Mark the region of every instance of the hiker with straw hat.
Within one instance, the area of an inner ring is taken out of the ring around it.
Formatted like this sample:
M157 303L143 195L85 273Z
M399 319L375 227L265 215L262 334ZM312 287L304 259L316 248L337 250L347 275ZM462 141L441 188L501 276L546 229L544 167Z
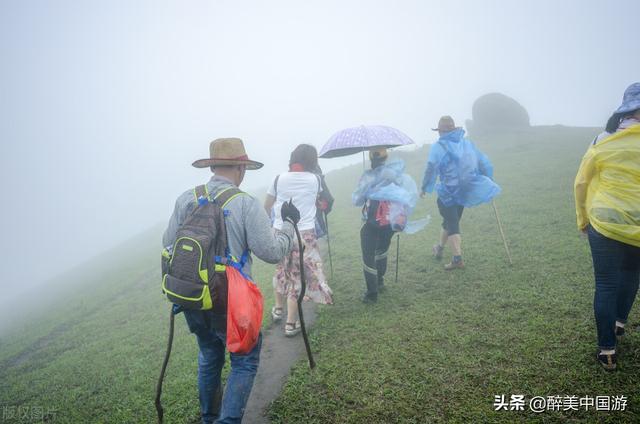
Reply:
M443 219L442 229L439 243L433 246L433 256L438 260L442 259L444 248L448 242L452 248L453 254L451 262L444 266L446 270L464 269L464 263L462 259L462 243L459 224L465 207L471 207L490 201L501 192L500 187L492 180L493 174L493 167L487 156L478 149L471 141L464 137L465 132L462 128L456 127L452 116L441 116L437 127L431 130L439 132L439 138L437 142L431 145L422 184L421 197L428 193L432 193L435 187L438 195L437 203L439 211ZM439 183L436 188L436 181L439 177Z
M210 143L210 154L208 158L197 160L192 165L197 168L210 168L214 175L203 187L207 195L195 198L193 188L186 191L176 200L175 209L163 237L164 247L175 245L178 230L187 217L197 209L201 201L211 201L226 190L235 190L239 192L230 198L223 207L229 254L233 257L246 259L241 269L244 274L251 277L252 253L267 263L277 263L290 252L295 237L292 222L298 223L300 213L291 203L284 204L279 212L284 222L279 230L272 230L270 219L257 199L237 190L244 178L246 170L258 170L263 164L248 158L242 141L237 138L221 138ZM198 366L198 386L203 423L224 422L240 422L249 396L258 367L262 336L247 354L230 353L231 367L225 392L220 404L221 373L225 360L226 326L226 308L214 308L210 310L184 310L188 327L196 336L199 347ZM226 287L223 297L226 302Z

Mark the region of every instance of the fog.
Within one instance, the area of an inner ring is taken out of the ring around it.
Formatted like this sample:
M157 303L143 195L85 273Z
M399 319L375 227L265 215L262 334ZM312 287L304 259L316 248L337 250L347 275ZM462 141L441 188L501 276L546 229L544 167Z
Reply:
M337 129L364 124L386 124L403 130L419 144L433 141L432 128L442 114L450 114L461 124L470 116L472 103L479 95L496 91L512 96L528 109L532 123L601 127L620 102L624 88L640 78L640 55L638 49L637 1L342 1L60 1L4 0L0 5L0 119L2 198L2 230L0 296L6 303L20 292L169 218L177 195L210 177L209 171L191 168L191 161L208 156L208 142L217 137L241 136L251 158L265 163L263 170L247 173L243 188L250 191L263 186L286 167L291 149L301 142L321 146ZM357 157L320 162L326 171L361 159Z

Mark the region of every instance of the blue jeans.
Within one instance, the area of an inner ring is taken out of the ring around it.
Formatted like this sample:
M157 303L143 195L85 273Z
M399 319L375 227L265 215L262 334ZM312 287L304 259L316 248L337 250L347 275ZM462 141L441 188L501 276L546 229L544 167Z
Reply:
M221 371L225 362L226 335L224 330L207 327L206 312L185 310L184 314L190 331L196 335L199 347L198 364L198 379L199 397L203 424L217 423L222 424L241 423L247 401L249 397L258 368L262 339L261 334L255 347L246 355L230 353L231 367L220 408L218 395L221 388Z
M588 235L593 261L595 281L594 310L597 328L598 342L600 349L614 349L616 345L615 326L616 320L625 324L637 293L640 279L640 248L611 239L597 232L593 227L589 226Z

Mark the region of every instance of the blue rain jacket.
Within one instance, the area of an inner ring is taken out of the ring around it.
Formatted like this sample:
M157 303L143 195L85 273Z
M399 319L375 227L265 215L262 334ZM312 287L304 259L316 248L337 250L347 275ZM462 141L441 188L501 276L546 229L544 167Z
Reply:
M358 186L352 195L352 203L356 206L363 206L367 200L390 201L389 222L396 222L396 218L400 215L410 218L416 205L418 197L417 187L414 181L408 174L404 173L405 165L402 160L395 160L371 170L367 170L360 179ZM429 223L429 217L418 220L406 222L403 231L410 234L417 232L424 228Z
M418 196L416 184L410 176L404 173L405 165L402 160L395 160L379 167L366 171L362 176L355 191L352 195L352 201L355 206L362 206L367 199L383 201L388 201L401 204L409 209L409 215L416 206Z
M465 132L461 127L441 136L439 140L431 146L422 185L422 192L432 193L435 186L440 200L445 206L460 205L466 207L470 207L489 202L501 192L501 188L492 180L493 174L493 167L487 156L483 153L469 140L464 137ZM439 182L436 187L436 181L439 177Z

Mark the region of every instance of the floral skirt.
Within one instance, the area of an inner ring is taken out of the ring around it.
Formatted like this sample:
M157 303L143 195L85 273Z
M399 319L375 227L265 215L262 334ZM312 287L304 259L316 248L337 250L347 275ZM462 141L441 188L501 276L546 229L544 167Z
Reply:
M305 246L304 253L304 270L306 286L305 299L307 297L317 303L326 304L332 304L332 291L327 284L322 267L322 261L314 230L300 231L301 237ZM273 279L273 286L277 293L292 299L297 299L301 289L300 278L300 250L298 245L297 238L294 237L294 245L290 254L284 257L276 266L276 273Z

